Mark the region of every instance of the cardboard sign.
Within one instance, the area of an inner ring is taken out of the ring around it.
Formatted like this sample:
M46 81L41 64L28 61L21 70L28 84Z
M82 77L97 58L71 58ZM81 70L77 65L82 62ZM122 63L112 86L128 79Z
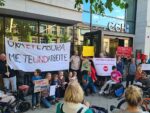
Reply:
M95 68L96 68L97 75L102 76L110 76L112 71L112 66L116 66L116 58L94 58L93 60Z
M141 66L142 70L146 70L144 71L148 70L146 71L150 70L150 64L142 64Z
M83 46L83 56L87 56L86 57L90 56L94 56L94 46Z
M34 93L43 91L48 89L49 85L48 80L46 79L42 79L40 80L35 80L34 83L35 81L34 89Z
M81 71L86 71L90 72L91 71L90 66L91 64L88 59L86 59L82 61Z
M132 48L130 47L123 47L119 46L118 48L117 46L117 54L118 56L131 57L132 53Z

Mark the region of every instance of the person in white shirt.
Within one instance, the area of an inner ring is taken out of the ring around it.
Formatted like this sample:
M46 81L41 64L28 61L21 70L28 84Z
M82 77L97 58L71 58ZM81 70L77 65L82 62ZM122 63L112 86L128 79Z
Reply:
M79 81L80 79L80 75L79 77L80 72L80 68L81 60L79 54L78 56L78 51L75 51L73 56L72 54L70 61L71 65L71 69L72 73L73 71L77 72L77 75Z

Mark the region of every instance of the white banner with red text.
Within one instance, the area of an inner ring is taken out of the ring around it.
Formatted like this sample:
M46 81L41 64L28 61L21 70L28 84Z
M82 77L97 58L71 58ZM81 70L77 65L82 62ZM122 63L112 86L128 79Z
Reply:
M69 69L70 53L70 42L66 43L59 43L41 44L35 43L19 42L15 42L6 38L5 39L5 44L6 52L7 62L10 67L15 70L21 70L25 72L34 72L36 68L37 69L41 69L41 71L54 71L63 70L67 70Z
M93 58L94 65L97 73L97 75L102 76L110 76L112 71L112 66L116 66L116 58Z

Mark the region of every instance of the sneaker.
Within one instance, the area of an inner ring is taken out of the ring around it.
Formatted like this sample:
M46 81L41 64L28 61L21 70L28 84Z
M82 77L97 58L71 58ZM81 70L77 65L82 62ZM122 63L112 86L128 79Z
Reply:
M39 108L40 106L40 104L37 104L36 107Z
M109 91L106 91L103 93L108 94L109 94Z
M36 106L33 106L32 109L35 110L36 108Z
M103 93L103 91L100 91L99 94L102 95Z

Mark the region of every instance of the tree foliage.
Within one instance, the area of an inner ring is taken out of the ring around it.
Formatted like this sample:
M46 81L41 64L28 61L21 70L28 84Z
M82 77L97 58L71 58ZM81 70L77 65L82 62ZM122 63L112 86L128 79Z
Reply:
M111 12L113 9L113 4L121 8L122 9L126 8L127 6L126 0L75 0L75 8L79 10L80 11L81 11L83 3L85 2L86 3L90 3L92 8L93 13L101 14L104 15L105 13L105 9L107 9Z
M5 4L4 5L5 0L0 0L0 6L4 6Z

